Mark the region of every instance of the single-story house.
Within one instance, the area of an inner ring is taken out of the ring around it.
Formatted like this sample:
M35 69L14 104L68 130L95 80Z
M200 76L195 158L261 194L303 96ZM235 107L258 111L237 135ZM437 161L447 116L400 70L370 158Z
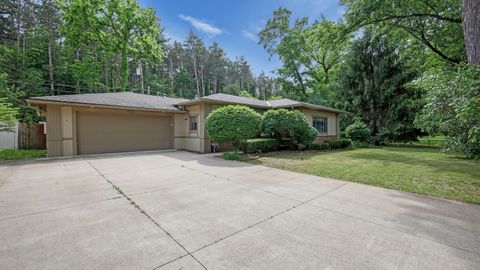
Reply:
M192 100L146 95L129 92L83 94L34 97L27 100L28 104L36 109L41 115L46 116L47 144L48 157L104 153L170 149L179 149L203 153L211 153L212 143L207 134L204 127L205 120L209 113L221 106L232 104L239 104L249 106L260 113L273 108L286 108L297 109L303 112L312 126L319 131L317 141L333 140L339 137L339 115L342 111L322 106L286 99L266 101L220 93L207 96Z

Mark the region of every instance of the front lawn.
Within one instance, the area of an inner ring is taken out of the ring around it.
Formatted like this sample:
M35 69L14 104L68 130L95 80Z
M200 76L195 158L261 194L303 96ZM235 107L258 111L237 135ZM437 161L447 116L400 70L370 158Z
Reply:
M412 192L473 203L480 204L480 162L466 159L458 155L441 153L436 148L404 147L385 147L381 148L364 148L344 151L326 152L307 151L303 152L275 152L266 154L256 160L248 161L252 163L282 169L337 179L345 180L399 190Z
M46 150L26 149L3 149L5 150L0 150L0 163L3 162L10 160L30 159L37 158L45 157L46 155Z

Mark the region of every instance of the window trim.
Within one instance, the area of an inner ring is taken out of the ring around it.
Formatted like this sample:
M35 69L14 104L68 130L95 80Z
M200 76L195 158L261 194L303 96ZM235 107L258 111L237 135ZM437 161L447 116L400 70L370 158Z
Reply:
M198 115L189 115L189 132L198 132ZM192 119L196 119L195 122L195 129L192 129Z
M312 119L312 127L313 127L317 130L319 134L328 134L328 117L322 116L313 116ZM320 131L316 125L314 124L321 119L325 121L324 128L324 130Z

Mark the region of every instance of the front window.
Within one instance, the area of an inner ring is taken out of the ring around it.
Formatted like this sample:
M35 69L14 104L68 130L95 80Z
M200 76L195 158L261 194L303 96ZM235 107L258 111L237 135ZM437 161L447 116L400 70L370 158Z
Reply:
M198 125L198 116L190 116L189 121L189 130L192 131L197 131Z
M328 131L328 120L327 118L315 117L314 116L312 126L320 133L327 133Z

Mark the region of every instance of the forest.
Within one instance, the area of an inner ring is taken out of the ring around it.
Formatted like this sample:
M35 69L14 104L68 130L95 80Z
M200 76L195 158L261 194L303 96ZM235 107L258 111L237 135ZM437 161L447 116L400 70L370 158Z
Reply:
M275 76L253 73L245 57L230 59L218 43L207 44L192 30L184 41L167 40L160 20L153 9L143 7L135 0L41 0L3 0L0 7L0 110L4 124L14 121L33 122L41 120L25 103L25 99L31 96L126 91L155 95L192 98L218 93L227 93L268 100L283 97L334 107L349 112L342 120L342 128L352 125L365 126L371 136L373 144L414 140L421 135L445 135L448 139L447 149L459 151L470 157L480 157L480 6L476 0L441 0L435 1L413 0L339 0L345 11L340 21L330 21L324 18L295 18L290 10L281 7L274 11L258 35L259 41L267 53L281 60L281 67L275 70Z

